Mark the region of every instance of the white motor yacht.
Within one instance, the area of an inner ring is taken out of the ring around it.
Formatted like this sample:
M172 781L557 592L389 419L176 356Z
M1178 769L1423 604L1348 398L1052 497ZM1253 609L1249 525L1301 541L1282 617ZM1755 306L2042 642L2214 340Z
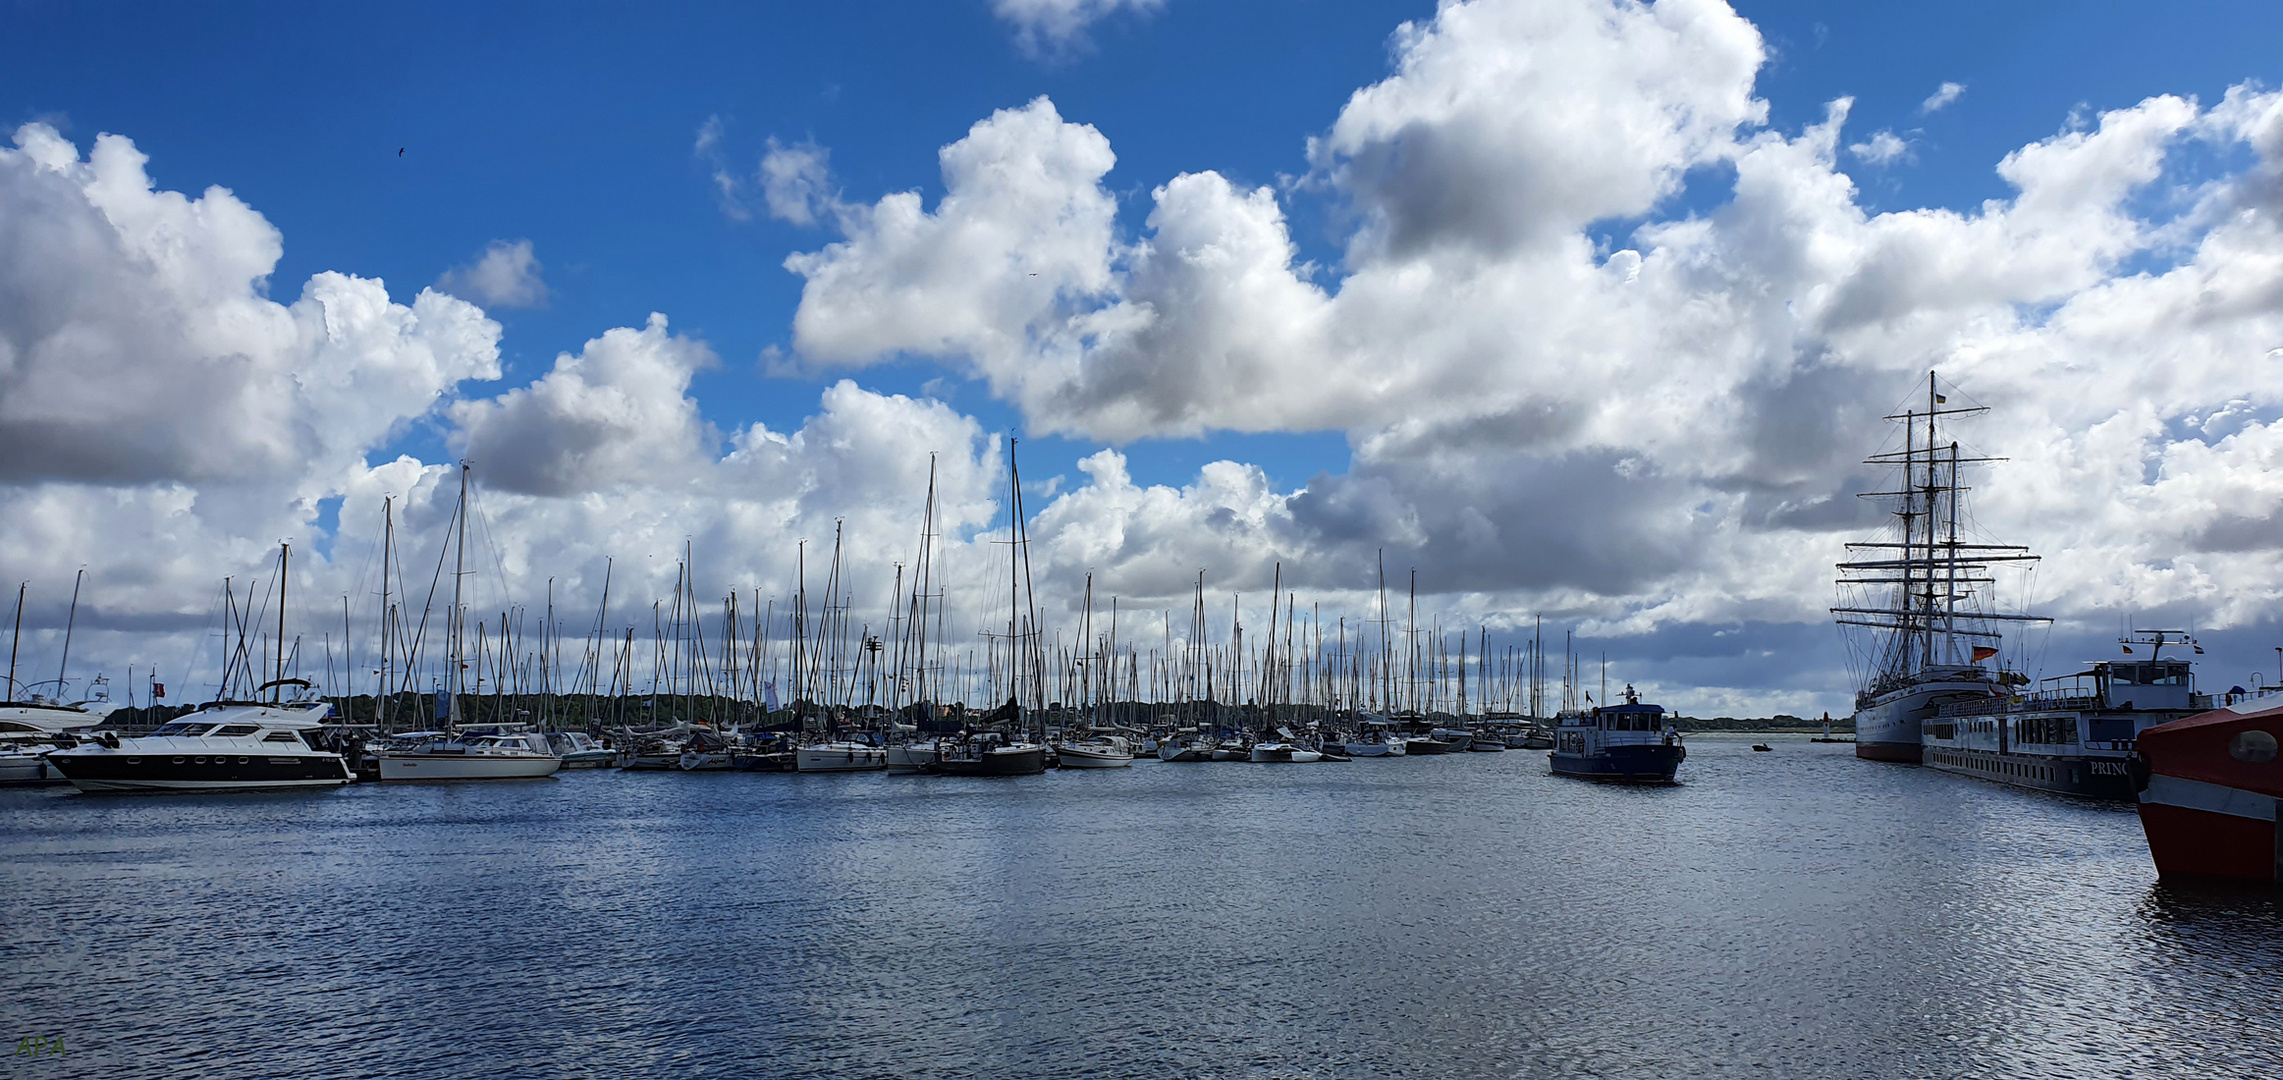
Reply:
M317 700L286 703L213 702L144 736L130 739L105 732L80 745L46 754L46 760L81 791L186 791L338 786L354 779L343 755L318 748L316 736L333 707Z

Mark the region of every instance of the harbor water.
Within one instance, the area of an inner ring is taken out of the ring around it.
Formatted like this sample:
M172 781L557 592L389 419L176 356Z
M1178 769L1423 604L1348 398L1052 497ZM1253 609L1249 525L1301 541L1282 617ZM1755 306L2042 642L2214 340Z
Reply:
M318 793L98 797L54 789L0 791L6 864L0 1016L10 1039L59 1037L62 1054L13 1059L12 1077L629 1077L638 1076L1558 1077L2283 1076L2283 900L2274 893L2158 885L2132 809L2028 793L1917 768L1858 762L1845 745L1699 735L1673 788L1607 787L1549 776L1542 752L1292 766L1157 764L1012 779L578 772L538 781L423 785L364 784Z

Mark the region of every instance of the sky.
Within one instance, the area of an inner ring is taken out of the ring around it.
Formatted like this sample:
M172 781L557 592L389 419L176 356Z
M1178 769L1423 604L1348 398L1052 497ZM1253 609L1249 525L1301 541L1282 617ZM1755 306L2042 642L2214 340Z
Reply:
M2182 626L2200 634L2205 688L2275 677L2283 400L2283 75L2274 5L1617 3L1042 0L703 6L240 5L229 9L20 1L0 11L0 427L0 581L26 584L21 682L59 665L75 573L86 569L68 676L213 682L225 578L261 585L288 537L305 675L322 647L373 651L385 498L409 580L434 569L462 457L472 462L488 564L469 580L480 610L560 611L568 636L593 628L607 559L620 630L672 589L685 550L701 596L781 601L840 533L856 622L885 620L898 563L912 563L933 454L946 522L945 587L963 614L998 608L1006 435L1019 443L1038 592L1053 626L1073 628L1085 583L1178 638L1202 571L1211 608L1263 627L1273 581L1326 627L1378 617L1377 568L1443 627L1486 626L1502 650L1539 619L1666 704L1694 715L1845 712L1858 675L1832 618L1834 561L1881 526L1864 457L1893 445L1885 416L1938 376L1987 412L1954 433L1995 462L1973 477L1973 528L2043 558L1995 599L2057 620L2006 641L2005 662L2042 677L2115 652L2121 627Z

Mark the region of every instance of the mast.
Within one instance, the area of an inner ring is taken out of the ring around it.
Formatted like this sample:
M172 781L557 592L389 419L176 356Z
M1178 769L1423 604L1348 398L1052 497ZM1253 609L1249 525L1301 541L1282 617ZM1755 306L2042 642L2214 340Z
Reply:
M74 590L67 622L67 630L63 645L63 657L59 665L59 674L57 682L56 698L60 703L67 695L67 689L64 681L68 665L68 655L76 617L76 608L85 569L81 568L75 578Z
M21 632L21 623L25 597L29 582L20 582L18 602L15 615L6 693L6 699L15 700L17 683L16 679L17 663Z
M393 546L393 496L384 496L384 530L381 609L382 650L379 691L377 696L376 723L382 732L388 732L388 711L393 692L390 676L394 642L393 623L393 609L390 603L390 565Z
M282 702L282 681L285 676L285 653L284 628L289 580L289 542L281 541L279 589L279 602L275 648L276 664L273 685L273 703Z
M446 727L456 729L461 711L461 695L464 688L463 657L464 636L462 598L462 585L464 574L464 550L467 519L467 486L471 463L461 460L458 503L456 509L457 536L455 550L453 601L449 617L449 653L447 679L447 689L450 693Z
M1958 646L1960 637L1995 643L2003 637L1987 624L1995 622L2051 622L2043 617L1987 611L1978 587L1995 585L1994 564L2035 562L2039 558L2023 546L1964 542L1959 535L1962 495L1961 466L2002 460L1990 457L1965 458L1957 441L1941 445L1940 418L1988 412L1980 405L1949 406L1934 373L1929 372L1924 413L1912 408L1885 418L1903 424L1905 446L1898 452L1873 454L1864 463L1899 467L1901 482L1891 490L1860 493L1861 497L1895 500L1893 514L1900 524L1898 539L1849 543L1849 559L1838 564L1840 601L1830 609L1841 626L1866 627L1878 633L1860 657L1866 664L1862 694L1876 694L1910 684L1931 668L1979 663Z

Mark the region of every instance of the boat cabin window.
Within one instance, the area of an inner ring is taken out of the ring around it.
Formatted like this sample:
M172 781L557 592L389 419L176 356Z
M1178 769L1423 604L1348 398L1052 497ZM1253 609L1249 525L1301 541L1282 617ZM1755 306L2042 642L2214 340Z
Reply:
M2189 666L2181 663L2167 662L2151 662L2147 663L2111 663L2112 680L2117 684L2147 686L2185 686L2189 684Z
M250 724L234 724L221 727L215 734L224 737L251 735L260 729L260 725Z
M203 723L172 723L163 726L153 732L154 736L194 737L203 734L211 725Z
M268 743L299 743L302 741L297 734L291 731L274 731L264 737L263 742Z

